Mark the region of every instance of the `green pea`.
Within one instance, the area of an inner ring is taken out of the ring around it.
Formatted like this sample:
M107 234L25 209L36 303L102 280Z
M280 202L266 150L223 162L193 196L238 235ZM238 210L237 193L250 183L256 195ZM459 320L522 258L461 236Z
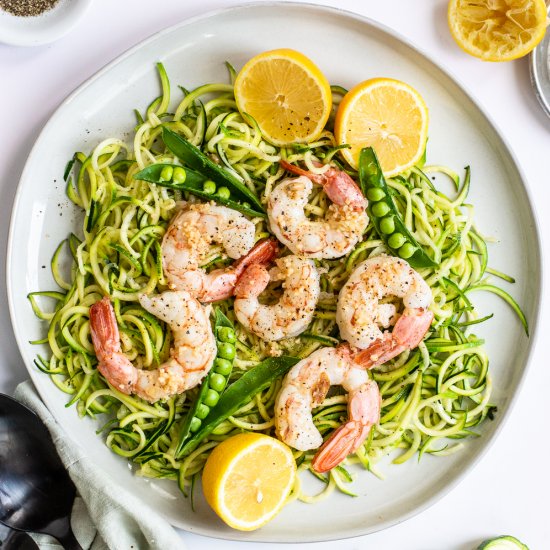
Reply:
M216 390L212 389L208 389L206 393L206 395L204 399L204 404L210 407L214 407L218 402L219 398L219 394Z
M221 198L226 200L229 199L231 194L229 189L226 187L220 187L218 190L217 195Z
M387 235L389 235L393 233L395 229L395 223L393 217L394 216L386 216L380 220L380 228L381 232Z
M225 377L220 374L216 373L214 373L210 376L209 380L209 384L211 388L219 392L222 392L225 387L226 383L226 381Z
M370 188L369 190L368 188L366 195L369 201L371 201L376 202L381 200L385 197L385 193L383 189L379 188Z
M203 184L203 192L207 194L214 194L216 191L216 187L217 189L215 182L211 180L206 180Z
M399 249L406 241L406 237L402 234L398 232L390 236L388 240L388 244L391 248L395 249Z
M405 243L399 248L398 253L401 258L405 259L409 258L413 255L416 250L416 247L410 243Z
M200 403L197 408L195 415L198 418L202 420L202 419L206 418L206 417L210 411L210 408L206 405L204 403Z
M184 183L186 179L186 172L183 168L179 167L175 167L173 172L172 181L175 183Z
M217 333L219 341L220 340L223 342L227 342L234 343L236 342L236 338L235 331L230 327L219 327Z
M199 418L195 417L194 416L190 424L190 431L192 432L196 432L200 429L202 422Z
M384 202L378 202L373 205L372 204L371 210L372 212L375 216L380 218L384 216L390 211L390 207Z
M214 362L214 371L220 374L225 376L229 375L232 370L233 366L232 362L226 359L216 358Z
M165 166L161 171L160 177L160 181L169 181L172 179L173 173L173 167L171 166Z
M247 202L243 202L242 205L245 208L250 208L251 206L251 204Z
M224 359L232 360L235 356L235 346L228 342L223 342L218 344L218 356Z

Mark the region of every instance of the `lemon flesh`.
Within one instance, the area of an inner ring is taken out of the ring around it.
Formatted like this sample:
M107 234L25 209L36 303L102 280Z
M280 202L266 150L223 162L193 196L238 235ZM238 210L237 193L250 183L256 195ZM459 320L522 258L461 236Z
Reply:
M250 115L256 122L265 138L276 145L282 146L294 143L304 143L314 140L321 134L330 114L332 99L329 83L317 66L308 58L299 52L289 49L279 49L259 54L247 62L237 76L235 83L235 97L238 108L243 116Z
M421 159L424 152L428 130L428 110L420 94L405 82L387 78L375 78L361 83L350 90L339 105L335 120L335 137L339 145L346 144L350 147L341 150L341 154L352 167L357 168L361 149L370 146L374 148L384 173L388 177L395 175L411 167Z
M544 0L450 0L448 7L448 22L451 33L458 45L466 52L483 60L496 62L513 60L529 53L544 38L547 22L547 12Z
M202 480L203 492L208 503L219 516L230 526L236 529L246 531L257 529L275 517L284 505L294 484L296 473L296 466L291 450L279 440L262 434L244 433L229 438L218 445L209 456L203 471Z

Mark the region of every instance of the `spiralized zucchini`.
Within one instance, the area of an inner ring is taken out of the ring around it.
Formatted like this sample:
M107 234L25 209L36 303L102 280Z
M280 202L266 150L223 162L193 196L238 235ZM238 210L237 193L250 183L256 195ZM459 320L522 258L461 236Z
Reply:
M50 357L37 356L36 364L69 397L68 405L75 405L80 415L106 419L100 431L110 450L132 461L139 475L177 480L182 491L187 494L211 450L221 441L243 430L273 434L273 408L281 379L262 392L225 421L189 455L176 458L179 422L186 414L199 388L154 404L121 393L107 384L97 370L88 321L89 307L107 293L112 299L120 329L123 350L138 368L155 368L167 358L172 337L164 324L140 308L138 294L167 290L162 270L160 243L179 200L197 200L190 195L133 178L138 171L153 163L179 163L159 139L163 126L180 134L234 174L265 203L271 191L284 174L277 161L300 162L312 171L323 171L314 162L333 163L357 177L350 167L341 163L330 122L316 142L279 149L265 141L255 122L238 114L231 84L208 84L191 91L182 90L184 96L171 114L171 87L163 66L158 64L162 92L139 117L131 146L114 137L99 143L89 156L77 152L66 171L67 196L86 213L79 235L72 234L55 250L51 269L59 290L29 294L32 309L48 328L46 338L35 342L49 344ZM422 454L447 455L460 449L462 439L476 434L475 427L493 414L488 358L481 340L470 330L492 316L479 317L468 298L470 291L487 290L500 294L516 311L527 329L522 312L507 292L486 282L487 273L507 277L488 268L487 243L474 226L474 208L465 202L470 184L468 171L463 181L447 167L419 166L388 181L396 205L410 231L439 266L418 270L432 288L435 319L422 345L371 371L383 398L381 419L359 451L326 475L314 474L327 484L319 495L305 495L298 479L293 497L313 503L336 489L351 494L345 485L353 479L345 467L356 463L380 476L375 464L389 453L397 465ZM237 327L237 355L230 383L267 356L283 354L305 357L321 346L335 345L340 341L335 319L337 294L355 267L366 258L388 252L370 224L362 240L346 258L315 261L321 273L322 294L311 326L300 337L267 344L237 323L230 298L218 305ZM346 395L335 392L314 413L315 423L325 436L346 418ZM324 216L329 204L324 193L318 188L311 197L307 215ZM457 189L453 198L436 189L430 177L437 173L438 178L448 177ZM220 248L213 247L208 268L228 265ZM309 470L313 452L293 452L301 470ZM257 239L270 235L265 218L254 219ZM73 259L69 277L65 280L61 263L68 256ZM334 98L339 98L344 90L334 87Z

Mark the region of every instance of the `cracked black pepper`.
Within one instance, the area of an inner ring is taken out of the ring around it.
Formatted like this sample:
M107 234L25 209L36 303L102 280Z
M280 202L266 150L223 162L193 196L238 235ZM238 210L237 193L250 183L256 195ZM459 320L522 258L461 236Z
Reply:
M0 0L0 9L12 14L16 16L27 17L37 16L53 8L60 0Z

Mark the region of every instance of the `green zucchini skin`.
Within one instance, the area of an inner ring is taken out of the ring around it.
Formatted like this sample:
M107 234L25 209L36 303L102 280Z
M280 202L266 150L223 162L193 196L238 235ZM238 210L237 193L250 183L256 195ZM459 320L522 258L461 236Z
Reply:
M528 546L524 544L516 538L512 536L508 535L504 535L495 538L489 539L481 543L477 548L477 550L529 550Z

